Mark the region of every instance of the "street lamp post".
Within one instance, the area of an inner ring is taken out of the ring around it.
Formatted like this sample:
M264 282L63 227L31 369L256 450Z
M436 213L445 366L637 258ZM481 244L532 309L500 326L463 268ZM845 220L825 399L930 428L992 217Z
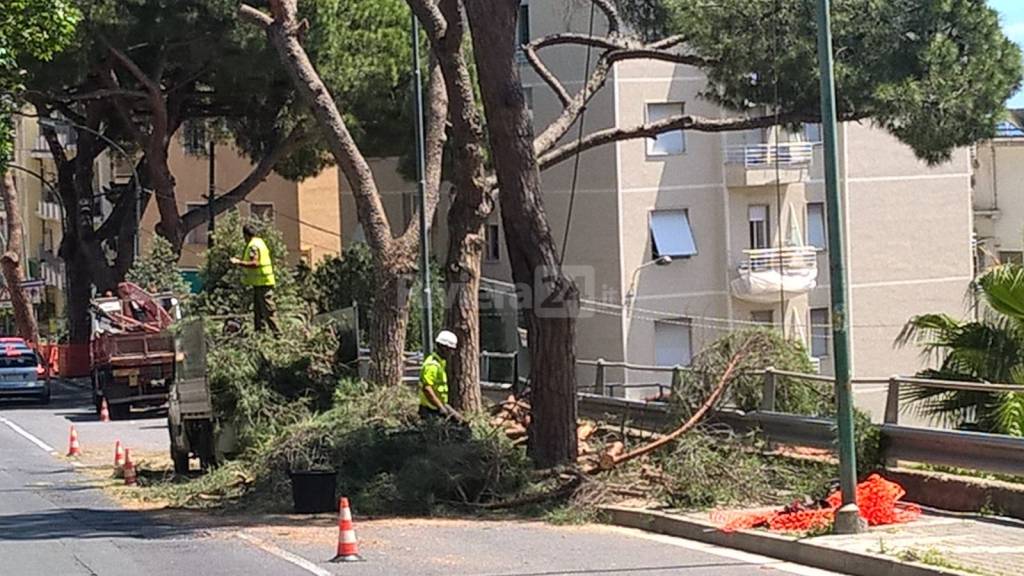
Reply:
M414 12L411 17L412 70L413 76L416 137L416 152L419 207L421 276L422 292L422 339L424 356L429 355L433 350L432 299L430 281L430 267L429 256L430 252L426 206L425 157L425 135L423 115L424 109L422 87L422 78L420 66L419 23Z
M140 248L139 235L140 229L142 193L141 180L131 156L122 146L99 131L73 122L66 119L58 119L47 117L40 117L37 122L41 125L53 128L61 126L67 127L88 132L98 137L124 156L133 173L134 185L136 199L135 206L135 221L136 225L134 247L135 258L139 256ZM89 197L91 203L93 195Z
M828 240L831 293L831 321L833 342L835 382L842 504L836 515L833 529L840 534L849 534L863 531L864 527L860 518L856 495L856 462L852 397L849 335L849 317L847 311L847 275L845 263L843 216L839 192L837 137L837 119L830 16L830 0L818 0L817 7L818 33L818 49L821 90L821 114L825 163L826 209L828 220Z
M644 263L639 266L633 271L632 278L625 296L627 311L627 317L631 315L633 304L635 300L635 295L636 285L641 271L651 266L665 266L670 265L673 261L670 256L660 256L660 257Z

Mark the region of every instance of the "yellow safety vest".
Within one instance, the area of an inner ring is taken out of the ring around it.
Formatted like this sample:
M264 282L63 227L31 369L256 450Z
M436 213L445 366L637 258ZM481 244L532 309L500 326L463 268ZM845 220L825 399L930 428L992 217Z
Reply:
M259 266L255 268L245 267L243 271L242 283L247 286L274 286L276 283L270 252L265 242L260 237L253 237L247 245L242 259L245 261L251 261L254 251L257 255Z
M449 399L449 392L446 368L446 361L435 353L427 356L421 368L419 380L420 384L419 401L420 405L434 410L438 409L429 399L424 390L427 387L432 388L437 396L443 404L447 404Z

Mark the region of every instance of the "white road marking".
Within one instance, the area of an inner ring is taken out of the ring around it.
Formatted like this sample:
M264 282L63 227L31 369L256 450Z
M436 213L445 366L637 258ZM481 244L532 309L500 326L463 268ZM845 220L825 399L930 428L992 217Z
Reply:
M269 543L241 532L235 534L238 538L259 549L294 565L316 576L333 576L332 573L319 567L314 563L306 559L282 549L271 543Z
M836 573L790 563L767 557L741 551L664 535L650 533L634 529L612 526L607 528L612 531L636 538L641 538L661 543L718 556L801 576L841 576Z
M13 422L4 417L0 417L0 422L4 423L16 433L23 437L41 449L49 453L56 453L55 449L47 444L37 437L28 432Z

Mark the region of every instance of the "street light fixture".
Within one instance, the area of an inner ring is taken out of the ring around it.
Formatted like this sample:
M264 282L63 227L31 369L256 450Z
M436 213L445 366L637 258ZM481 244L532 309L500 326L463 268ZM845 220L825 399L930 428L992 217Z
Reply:
M141 180L131 156L122 146L99 131L63 118L39 117L37 122L41 125L52 128L65 127L85 131L98 137L123 155L132 171L133 175L136 198L135 207L135 218L136 226L134 246L134 256L139 257L140 247L139 237L140 229L142 191Z
M644 263L637 267L633 272L630 284L625 297L627 308L627 316L631 315L633 303L635 299L635 291L640 272L645 269L651 266L669 266L674 260L669 256L665 255Z

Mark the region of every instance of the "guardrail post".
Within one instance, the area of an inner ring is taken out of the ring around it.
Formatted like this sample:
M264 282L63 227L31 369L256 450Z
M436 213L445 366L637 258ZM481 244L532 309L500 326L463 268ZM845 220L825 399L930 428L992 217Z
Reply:
M676 364L673 368L671 382L670 392L670 396L673 397L677 394L682 385L682 378L683 368Z
M512 386L513 394L518 398L522 392L519 374L519 352L517 351L513 353L512 380Z
M765 369L763 376L763 393L760 408L762 412L776 412L776 394L777 376L773 367L769 367Z
M899 404L900 390L900 383L897 376L891 376L889 380L884 420L886 424L899 425L899 414L900 408Z
M594 392L596 395L603 396L605 395L605 362L603 358L598 358L595 373L595 379Z

